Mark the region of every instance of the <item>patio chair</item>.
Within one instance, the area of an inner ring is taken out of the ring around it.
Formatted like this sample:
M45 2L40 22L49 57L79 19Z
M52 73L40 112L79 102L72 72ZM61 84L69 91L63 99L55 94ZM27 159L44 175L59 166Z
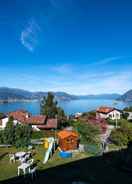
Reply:
M9 159L10 163L15 163L16 160L15 155L16 154L9 154Z
M34 160L35 159L31 159L26 162L31 166L33 164Z
M31 177L33 180L34 176L36 177L37 166L33 166L35 167L31 166L29 169L29 174L31 174Z
M27 153L24 158L27 160L32 156L28 153Z
M20 164L25 163L26 163L26 158L24 157L20 158L19 157L19 161L22 163Z

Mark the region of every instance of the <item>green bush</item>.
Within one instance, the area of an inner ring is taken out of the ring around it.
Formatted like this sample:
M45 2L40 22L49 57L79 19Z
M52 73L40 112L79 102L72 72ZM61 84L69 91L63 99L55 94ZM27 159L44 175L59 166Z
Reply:
M132 106L128 107L125 107L123 110L123 111L132 112Z
M3 144L3 130L0 130L0 144Z
M116 129L114 129L111 133L110 138L113 142L114 143L119 146L126 146L130 140L131 142L132 140L132 125L125 120L121 120L123 121L120 121L120 128Z
M122 114L122 117L127 120L127 119L129 115L130 114L126 112Z
M10 118L5 129L2 131L0 131L0 141L1 143L15 145L17 147L27 147L31 142L31 132L32 130L30 125L26 125L16 124L18 125L14 126L13 120L14 119Z
M32 139L39 139L44 137L44 132L43 131L39 131L37 132L32 132Z
M117 129L113 130L110 136L110 138L115 145L116 143L116 145L121 147L127 145L128 143L128 139L127 135L123 133L120 129Z
M79 133L80 137L80 139L81 143L86 144L97 144L99 141L100 129L97 125L92 125L92 124L79 121L71 121L69 122L70 126L73 126L75 130Z
M126 119L122 118L118 120L117 119L117 124L118 126L122 126L122 124L128 124L129 123ZM116 126L116 120L112 120L108 118L107 121L109 125L113 125Z

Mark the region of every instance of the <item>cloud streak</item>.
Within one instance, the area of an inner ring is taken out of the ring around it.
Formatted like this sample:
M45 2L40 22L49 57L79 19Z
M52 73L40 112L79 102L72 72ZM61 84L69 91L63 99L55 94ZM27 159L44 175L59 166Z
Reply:
M73 68L72 65L68 64L64 64L62 65L57 65L51 68L51 70L57 73L58 74L64 75L67 74L71 74L73 72Z
M31 52L33 52L36 47L38 44L38 37L40 32L40 28L36 21L33 19L31 19L28 23L27 25L21 33L20 40L21 40L21 44L27 49Z
M116 56L114 57L108 57L103 59L96 62L95 64L104 65L111 63L111 62L120 60L124 58L123 56Z

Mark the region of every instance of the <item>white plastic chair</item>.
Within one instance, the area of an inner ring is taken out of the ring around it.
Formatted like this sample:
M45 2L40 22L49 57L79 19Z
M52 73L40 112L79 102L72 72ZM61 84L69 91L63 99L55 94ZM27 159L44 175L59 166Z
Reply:
M9 159L11 164L12 163L14 162L14 164L16 160L15 159L15 154L9 154Z
M21 163L21 164L26 162L26 158L24 156L23 158L19 158L19 160Z
M31 175L31 176L33 180L34 176L36 177L37 166L36 166L32 168L29 168L29 172Z
M30 158L30 154L26 154L24 158L27 160Z
M31 166L33 164L34 160L35 159L31 159L26 162Z
M18 177L20 174L20 170L22 170L24 174L25 176L25 174L29 173L30 165L26 163L24 163L19 166L18 167ZM27 171L28 169L28 172Z

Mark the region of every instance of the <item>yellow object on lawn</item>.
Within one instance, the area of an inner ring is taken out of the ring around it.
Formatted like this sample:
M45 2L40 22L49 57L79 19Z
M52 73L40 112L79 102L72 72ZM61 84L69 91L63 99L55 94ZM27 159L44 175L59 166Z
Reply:
M44 144L43 144L45 149L48 149L49 145L48 139L46 137L44 140Z

